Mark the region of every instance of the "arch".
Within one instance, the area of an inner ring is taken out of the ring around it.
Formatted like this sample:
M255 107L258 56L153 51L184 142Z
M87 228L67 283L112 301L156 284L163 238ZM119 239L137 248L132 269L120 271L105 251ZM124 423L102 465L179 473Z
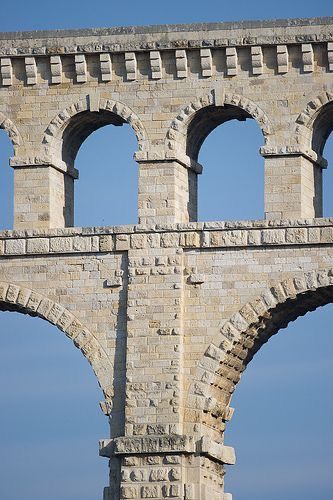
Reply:
M18 130L17 128L12 121L1 112L0 113L0 128L5 130L7 133L13 145L15 151L15 146L21 145L22 144L22 140L21 135Z
M326 91L321 93L309 101L306 106L297 117L296 122L296 141L300 144L304 144L320 158L321 158L326 141L333 129L333 122L332 118L333 114L333 91Z
M252 118L256 120L263 134L266 145L268 137L271 133L271 126L268 117L260 107L252 101L240 95L231 93L225 93L220 89L214 89L208 94L182 108L178 115L172 122L167 132L165 145L167 150L178 152L185 154L193 160L197 161L198 156L201 145L210 132L223 123L233 119L244 120L248 118Z
M136 114L127 106L120 102L110 99L101 98L97 94L89 95L77 102L70 105L57 114L45 129L42 141L44 145L46 154L52 162L59 166L65 171L68 167L73 168L76 155L83 141L94 131L106 125L112 124L118 126L128 123L132 128L137 138L139 151L146 151L147 147L147 135L142 123Z
M81 351L92 367L106 400L105 407L110 410L113 393L113 389L110 383L110 373L112 373L112 366L106 353L94 335L69 311L61 305L51 300L45 296L31 289L10 283L0 282L0 311L15 311L35 317L39 317L54 325L71 339L76 347Z
M323 270L307 272L285 280L269 288L260 295L246 304L221 326L220 333L209 346L206 350L198 365L194 380L189 389L189 405L198 410L213 417L208 423L218 429L223 421L230 419L232 411L229 407L232 394L243 372L257 351L275 334L281 329L286 328L290 322L305 314L333 301L333 268Z

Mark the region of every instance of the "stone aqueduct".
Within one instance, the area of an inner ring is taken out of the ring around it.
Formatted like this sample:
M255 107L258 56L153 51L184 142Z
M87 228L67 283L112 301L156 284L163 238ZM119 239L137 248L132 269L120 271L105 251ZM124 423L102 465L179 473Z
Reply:
M100 443L100 455L110 458L110 481L104 492L104 500L148 498L231 499L224 491L224 465L235 463L234 450L224 444L224 429L232 416L231 397L244 369L264 342L295 318L333 300L333 219L322 218L322 170L327 165L321 153L333 126L333 18L314 19L24 33L0 34L0 126L6 130L13 144L15 230L0 233L0 308L46 318L71 338L91 364L105 396L101 409L110 419L111 436ZM197 178L202 170L197 158L202 142L215 127L230 119L255 119L263 132L262 154L265 159L265 219L257 221L197 223ZM135 157L139 167L138 226L73 228L73 192L76 154L85 138L100 126L130 124L139 142Z

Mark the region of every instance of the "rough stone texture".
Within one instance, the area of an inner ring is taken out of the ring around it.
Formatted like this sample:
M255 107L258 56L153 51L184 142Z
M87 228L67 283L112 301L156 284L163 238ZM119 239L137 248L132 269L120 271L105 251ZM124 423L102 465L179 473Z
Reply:
M332 125L332 18L320 19L112 29L69 32L41 32L0 35L0 126L6 130L15 147L11 164L15 170L15 230L0 232L0 309L40 316L66 333L91 364L105 397L100 407L110 420L110 436L100 441L100 455L109 458L110 481L104 492L104 500L155 498L231 500L231 495L224 492L224 465L236 463L233 449L224 444L224 429L232 416L231 397L245 367L264 342L300 315L333 300L333 218L321 219L321 171L325 164L321 154ZM197 161L201 143L214 127L230 119L255 118L263 133L262 154L266 157L265 221L197 222L197 177L202 170ZM76 176L75 156L83 140L101 125L129 123L138 138L139 188L139 225L72 229L73 215L73 187Z

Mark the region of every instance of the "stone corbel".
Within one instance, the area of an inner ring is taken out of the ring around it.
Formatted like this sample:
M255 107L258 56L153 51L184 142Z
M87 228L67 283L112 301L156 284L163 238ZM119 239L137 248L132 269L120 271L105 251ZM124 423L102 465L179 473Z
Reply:
M73 167L69 167L63 162L58 162L54 159L47 157L40 156L28 157L18 157L17 156L9 158L9 165L14 168L21 168L48 167L52 167L59 171L68 175L74 178L78 180L79 174L78 170Z
M264 158L278 156L276 157L287 156L302 156L310 161L320 168L325 169L327 168L328 164L327 160L323 157L312 150L304 148L299 145L288 145L286 146L279 146L269 147L265 146L260 148L260 153Z
M201 174L203 169L201 164L192 159L188 156L182 153L173 151L155 150L157 151L139 151L134 154L134 160L140 163L168 162L177 162L186 168L192 170L198 174Z

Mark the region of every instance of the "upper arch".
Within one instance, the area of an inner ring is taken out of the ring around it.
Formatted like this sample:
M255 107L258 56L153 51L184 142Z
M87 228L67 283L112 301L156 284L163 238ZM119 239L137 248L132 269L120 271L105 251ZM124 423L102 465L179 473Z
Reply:
M44 131L42 142L44 146L47 156L56 164L65 168L73 168L75 157L83 141L93 132L99 128L109 124L120 125L127 123L131 126L137 138L139 151L145 151L147 148L147 135L144 126L136 114L127 106L112 99L100 98L100 96L95 94L91 95L89 94L79 101L68 106L55 116Z
M333 129L333 91L326 91L321 93L309 101L306 106L298 116L296 120L296 134L297 142L305 144L307 148L311 148L316 154L321 156L327 139Z
M66 334L81 351L92 367L106 400L107 405L110 405L113 394L113 389L109 382L112 366L106 353L94 335L69 311L66 308L35 291L28 288L5 282L0 282L0 311L14 311L44 319L55 326Z
M333 302L333 268L323 270L311 271L285 280L269 288L260 295L246 304L228 320L223 324L218 335L206 350L198 365L194 379L189 389L188 404L198 412L209 414L214 417L217 429L221 420L227 420L230 413L229 406L232 394L244 371L256 352L275 334L281 329L286 328L289 323L320 306Z
M13 145L13 146L15 150L15 146L18 146L22 144L22 141L21 136L17 128L12 121L1 112L0 113L0 129L4 129L7 133Z
M271 126L268 117L260 107L252 101L242 96L232 93L225 93L220 89L214 89L208 94L190 103L180 111L176 118L171 123L166 136L166 149L184 154L197 161L200 148L203 142L212 130L226 121L233 119L244 120L248 118L255 119L262 131L266 142L268 137L271 133Z

